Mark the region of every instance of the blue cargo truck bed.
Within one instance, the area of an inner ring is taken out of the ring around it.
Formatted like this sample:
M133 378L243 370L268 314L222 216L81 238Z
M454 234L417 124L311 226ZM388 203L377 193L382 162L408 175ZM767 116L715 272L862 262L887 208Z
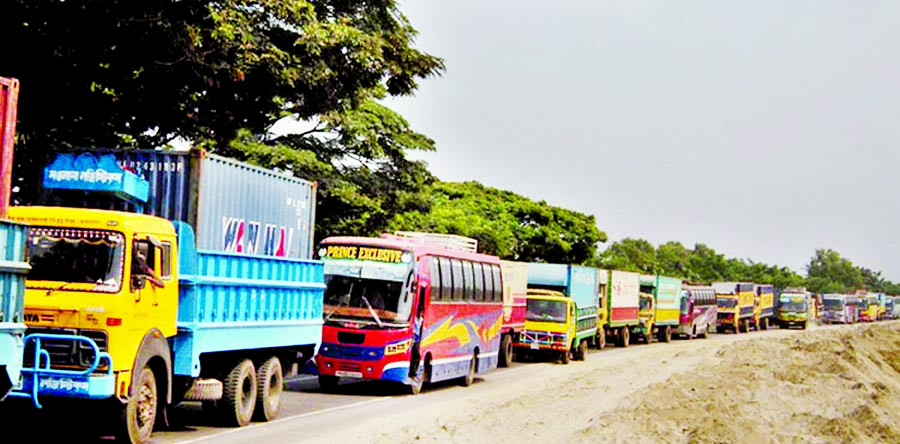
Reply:
M596 334L598 326L599 291L598 274L596 269L589 267L573 265L560 264L528 263L528 286L560 291L573 300L577 309L577 336L582 339Z
M324 284L323 262L315 260L291 259L195 250L193 246L192 232L176 222L179 233L180 292L177 323L178 331L173 341L174 375L200 377L200 356L205 353L274 348L309 346L317 349L321 342Z

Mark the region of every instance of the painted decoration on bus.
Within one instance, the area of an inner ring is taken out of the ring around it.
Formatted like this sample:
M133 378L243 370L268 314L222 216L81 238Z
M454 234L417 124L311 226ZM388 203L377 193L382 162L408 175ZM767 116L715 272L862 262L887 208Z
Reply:
M404 251L397 249L382 248L366 246L348 245L329 245L320 249L319 254L321 259L341 259L364 260L379 262L396 263L409 262L409 256L404 257Z

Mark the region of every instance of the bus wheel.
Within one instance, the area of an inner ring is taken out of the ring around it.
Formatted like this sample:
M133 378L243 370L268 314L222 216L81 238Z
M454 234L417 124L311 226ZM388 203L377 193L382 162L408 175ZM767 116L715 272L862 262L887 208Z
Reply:
M327 393L334 393L338 385L339 377L331 375L323 375L319 374L318 377L318 383L322 392Z
M283 382L283 376L282 367L278 358L273 356L264 362L257 371L258 382L256 407L255 412L255 419L262 421L270 421L276 418L280 410Z
M257 397L257 382L255 368L248 358L237 363L227 376L224 385L223 396L219 405L219 409L223 422L228 425L241 427L250 423L253 415Z
M135 443L142 443L148 441L154 427L158 405L158 394L155 376L149 366L145 366L141 371L136 384L132 391L132 395L127 403L121 410L122 414L117 433L117 441Z
M471 386L474 381L476 368L477 355L473 355L469 368L468 372L465 377L462 378L462 386L466 387Z
M500 350L498 366L501 367L508 367L513 360L513 350L511 336L509 335L503 335L501 341L500 346Z
M703 339L707 339L709 334L709 325L706 325L699 337Z

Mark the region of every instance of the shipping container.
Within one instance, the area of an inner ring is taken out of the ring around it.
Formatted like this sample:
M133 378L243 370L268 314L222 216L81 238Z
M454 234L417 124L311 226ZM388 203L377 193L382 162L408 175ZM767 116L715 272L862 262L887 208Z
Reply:
M198 248L213 251L306 259L311 258L315 215L316 184L287 174L261 168L198 150L183 151L133 150L92 150L60 154L45 170L43 204L50 205L140 212L190 224L197 234ZM117 166L123 169L115 173L128 178L133 174L146 180L146 203L141 204L140 199L129 199L121 193L95 192L67 188L60 180L48 185L49 179L88 177L93 183L106 183Z

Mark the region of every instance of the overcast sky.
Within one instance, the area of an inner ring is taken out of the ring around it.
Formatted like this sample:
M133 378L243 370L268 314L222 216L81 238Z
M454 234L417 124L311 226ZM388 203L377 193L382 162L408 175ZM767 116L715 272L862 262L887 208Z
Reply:
M410 0L401 2L401 9L420 33L415 47L445 59L447 69L443 76L422 81L415 97L392 100L387 104L405 116L414 128L436 140L437 152L421 156L442 181L473 180L597 217L598 225L613 241L628 237L645 238L655 245L675 239L690 248L699 241L728 256L787 266L802 274L816 248L832 248L858 265L880 270L891 280L900 282L900 87L900 1L652 1Z

